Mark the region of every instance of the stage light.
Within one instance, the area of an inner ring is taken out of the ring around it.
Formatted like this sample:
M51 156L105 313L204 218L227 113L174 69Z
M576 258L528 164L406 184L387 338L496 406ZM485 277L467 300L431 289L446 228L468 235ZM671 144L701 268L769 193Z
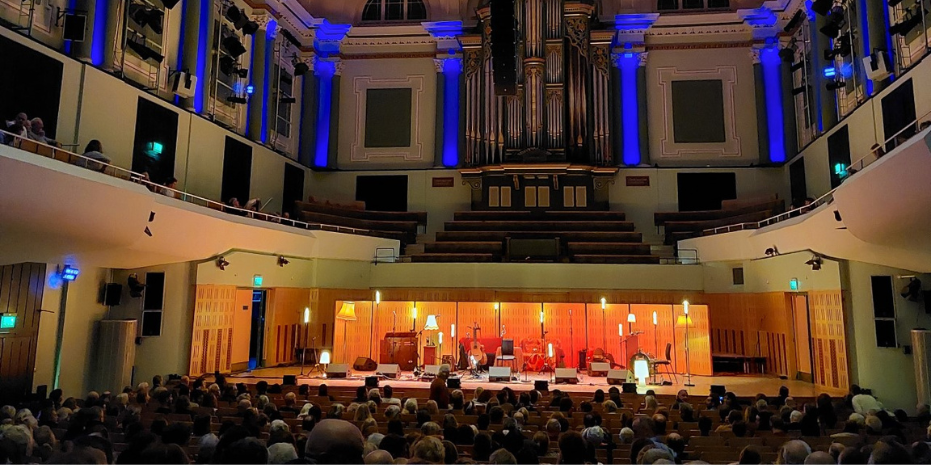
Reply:
M427 316L426 322L424 326L424 330L430 331L434 331L440 329L437 322L436 315L431 314Z
M227 95L226 101L230 103L239 104L244 104L248 103L248 101L245 97L241 97L232 95L228 96Z
M277 263L279 267L283 267L288 264L291 263L283 256L279 256L277 259Z
M305 307L303 314L303 320L304 324L308 324L310 321L310 317L311 315L309 307Z
M601 303L601 309L604 310L605 310L606 306L606 300L603 296L600 301Z
M65 265L61 272L61 276L62 280L68 282L72 282L77 279L80 272L80 270L69 265Z
M905 19L898 23L889 27L889 33L904 36L908 34L908 33L922 22L922 18L915 8L913 8L906 11L905 15Z
M689 305L690 305L688 300L683 300L683 302L682 302L684 314L687 315L689 314Z
M822 269L823 259L819 255L815 254L810 259L804 263L810 266L813 271L818 271Z
M823 70L823 74L825 78L834 78L836 75L836 68L832 66L828 67L827 67Z
M161 63L164 59L164 56L158 53L144 44L145 43L136 42L132 40L127 40L127 46L131 51L145 61L151 60L157 63ZM140 36L144 42L147 39L143 36Z
M451 332L450 334L452 338L455 338L456 336L456 326L457 325L453 324L451 326Z
M840 5L836 5L831 9L827 19L827 23L819 31L827 36L831 38L839 37L841 28L846 24L844 14L844 8Z
M412 309L412 316L415 321L417 318L418 311L416 306L415 305Z
M769 248L767 248L764 252L764 254L768 257L778 256L779 254L778 248L775 245Z
M638 380L638 384L643 385L645 384L645 380L649 375L649 365L647 361L643 359L639 359L634 362L634 377Z
M841 215L838 210L834 210L834 215L835 221L840 222L842 222L843 221Z
M627 319L628 323L636 323L636 315L632 313L629 313Z
M554 357L554 354L553 343L548 343L547 354L548 352L548 357L550 358Z
M493 307L495 311L499 310L499 303L495 302L493 305Z
M246 52L246 49L237 37L233 36L229 36L222 40L222 45L225 50L234 58L238 57Z
M255 94L254 93L254 91L255 89L253 85L247 85L245 89L246 93L249 95Z
M829 91L836 91L846 86L846 82L843 80L836 80L828 82L825 86L825 88Z
M831 8L833 4L833 0L814 0L811 5L811 10L815 13L822 16L827 15Z
M793 88L792 93L793 97L801 94L807 92L810 86L806 85L805 86L797 87L798 88Z
M223 256L221 256L217 258L216 262L216 266L222 270L225 270L226 267L230 265L230 261L229 263Z
M904 286L900 292L901 297L906 299L912 302L918 302L921 291L921 282L918 278L914 277L910 277L909 283L905 286Z
M444 333L443 332L439 332L438 335L438 344L441 345L443 344L443 337Z
M376 305L380 304L381 298L381 296L380 291L376 290L375 293L375 303Z
M241 21L244 15L240 9L233 7L228 7L224 15L231 23L235 26L237 22ZM242 27L240 25L237 29Z
M294 65L294 72L295 76L301 76L305 74L309 71L309 65L303 62L296 62Z
M129 288L129 293L132 298L138 298L142 297L144 290L146 286L138 280L137 274L133 273L129 275L127 280L127 284Z
M253 21L248 21L243 25L241 29L244 34L249 35L253 35L259 30L259 26L257 22Z
M320 356L320 363L324 365L328 365L331 361L331 355L329 351L322 351L322 352Z

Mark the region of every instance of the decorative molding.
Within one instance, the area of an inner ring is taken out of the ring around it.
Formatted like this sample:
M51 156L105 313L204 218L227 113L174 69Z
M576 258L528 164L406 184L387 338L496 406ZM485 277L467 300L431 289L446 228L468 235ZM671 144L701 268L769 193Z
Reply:
M390 36L368 37L357 37L348 37L341 42L343 46L375 47L380 46L412 46L431 45L437 43L434 39L428 36Z
M712 69L694 70L680 70L676 68L667 67L657 68L656 72L657 80L661 87L664 101L663 112L663 132L660 142L660 158L678 158L691 155L713 155L723 158L735 158L741 155L740 138L737 130L736 111L736 100L737 70L736 66L721 66ZM675 143L673 129L672 100L672 82L684 80L721 80L723 86L725 141L721 143L694 144L690 143Z
M411 58L428 59L432 59L436 56L434 52L410 52L406 53L386 53L348 54L341 53L338 57L344 60L365 60L388 59L406 59Z
M638 66L640 67L644 67L647 65L647 61L649 52L645 51L638 53Z
M760 55L761 51L759 48L755 47L751 47L749 50L749 54L752 62L754 65L759 64L760 64Z
M601 190L606 188L610 185L615 185L616 181L615 176L593 176L593 186L595 190Z
M468 177L462 176L462 185L468 185L471 189L476 190L482 190L482 177Z
M376 79L369 76L358 76L353 79L353 91L356 101L356 116L355 135L350 150L350 162L370 162L374 159L395 158L401 158L405 161L424 161L424 145L421 139L421 108L424 91L425 75L410 75L405 78L395 79ZM370 148L364 146L364 139L366 119L366 90L381 88L410 88L412 97L411 128L411 146L405 147Z
M667 44L660 44L648 45L644 48L649 51L676 50L687 50L710 49L739 48L746 48L754 45L754 41L745 41L741 42L730 42L708 43L689 43Z

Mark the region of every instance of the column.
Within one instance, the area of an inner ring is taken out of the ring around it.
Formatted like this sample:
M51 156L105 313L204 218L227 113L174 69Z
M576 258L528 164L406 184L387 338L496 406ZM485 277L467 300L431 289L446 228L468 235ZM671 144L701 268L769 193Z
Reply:
M757 99L757 110L759 133L760 154L761 162L765 159L773 163L782 163L786 161L786 137L782 90L782 59L780 58L778 45L774 39L768 39L765 45L753 48L752 53L754 61L755 83Z
M875 50L881 50L885 52L890 64L894 67L892 38L889 32L889 13L888 0L858 0L857 7L859 25L860 50L862 50L862 57L867 57ZM866 93L870 96L884 89L891 81L890 77L882 81L874 82L866 78L865 73L861 73L865 82Z
M260 30L253 35L251 54L250 82L253 87L254 91L249 100L247 134L250 139L265 143L268 137L268 129L270 125L270 118L274 116L268 114L268 102L271 90L271 79L274 62L274 50L278 27L277 21L265 13L253 18L260 26Z
M120 15L122 2L118 0L78 0L75 4L76 9L87 11L86 28L86 33L84 42L73 44L75 55L89 60L94 66L109 70L113 68L115 54L114 47L118 37L117 28L122 21Z
M617 124L621 126L615 152L619 152L615 158L624 166L636 166L647 162L648 144L647 104L646 97L646 60L648 55L644 47L644 38L646 32L658 18L660 14L621 14L615 16L616 37L614 43L623 45L612 49L612 63L617 69L616 87L619 98L615 105L617 109Z
M338 76L341 65L338 55L341 41L349 31L350 25L333 24L324 19L315 24L314 35L314 49L317 55L314 67L314 75L316 79L316 99L317 103L313 160L313 166L321 168L335 167L337 125L334 121L338 115L339 80Z
M197 113L203 114L205 109L209 90L213 84L210 74L210 58L213 46L213 30L212 26L216 12L212 0L184 0L182 6L183 16L181 36L179 68L188 72L197 77L195 96L189 99L182 99L181 103L184 108L191 109Z
M463 64L462 49L457 37L462 33L462 21L445 21L441 22L421 23L437 42L437 49L435 61L437 73L437 90L436 159L438 165L449 168L457 167L461 162L462 128L461 108L462 110Z
M308 57L302 57L302 61L309 66L309 71L301 77L301 112L300 135L298 161L305 166L313 166L316 135L316 131L318 96L318 81L315 74L315 56L311 55Z

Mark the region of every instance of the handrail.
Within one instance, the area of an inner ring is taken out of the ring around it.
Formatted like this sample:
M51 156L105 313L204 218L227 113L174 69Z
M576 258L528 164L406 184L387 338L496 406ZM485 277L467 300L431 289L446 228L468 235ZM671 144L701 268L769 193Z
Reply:
M757 229L777 223L809 212L822 205L832 202L834 193L838 188L834 188L811 203L765 219L757 222L750 222L740 223L702 230L702 235L711 235L748 229ZM893 149L899 145L894 141L914 126L914 131L909 140L922 131L917 124L931 121L931 111L917 118L890 137L884 140L880 148L885 155L885 148L889 143L893 144ZM848 165L845 169L850 177L884 155L877 156L874 151L867 155Z
M142 174L136 172L51 145L0 129L0 136L12 139L3 144L49 158L56 159L56 153L66 155L69 162L73 159L82 160L84 166L109 176L143 185L152 193L159 194L193 204L223 212L228 212L255 219L282 224L309 230L324 230L342 233L359 234L374 233L378 231L368 229L318 223L311 223L262 212L254 211L232 206L152 182ZM45 147L47 153L33 152L22 147L24 141L35 144L39 147Z

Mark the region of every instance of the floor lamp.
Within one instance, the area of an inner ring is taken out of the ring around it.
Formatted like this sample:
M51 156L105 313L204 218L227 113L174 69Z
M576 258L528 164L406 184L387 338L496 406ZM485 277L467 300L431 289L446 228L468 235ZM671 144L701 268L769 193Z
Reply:
M425 331L437 331L439 328L436 315L430 314L427 317L426 322L424 328ZM427 340L427 346L434 346L431 340L428 335ZM428 363L431 365L435 364L436 360L434 358L433 363ZM424 360L424 365L428 365L427 360Z
M300 375L303 376L304 374L304 368L306 353L306 346L308 327L310 320L310 311L309 307L305 307L303 314L304 332L304 336L303 340L301 344L301 368Z
M686 375L687 381L684 386L690 387L694 387L694 385L691 381L690 366L689 341L689 328L691 321L689 314L689 302L684 299L683 304L684 315L677 318L677 323L685 325L685 342L686 364Z
M602 347L605 352L607 352L606 335L606 300L603 296L600 300L602 313L603 317L603 326L602 324L603 332L603 345Z
M378 305L380 304L381 296L380 291L376 290L375 293L375 298L374 305L372 308L371 331L370 336L370 345L369 358L372 358L374 343L374 338L375 318L377 311Z
M355 312L355 306L354 302L350 302L344 301L340 309L335 318L344 321L344 357L349 357L348 356L347 351L347 343L348 341L347 336L348 322L357 320ZM347 364L349 359L347 358Z

